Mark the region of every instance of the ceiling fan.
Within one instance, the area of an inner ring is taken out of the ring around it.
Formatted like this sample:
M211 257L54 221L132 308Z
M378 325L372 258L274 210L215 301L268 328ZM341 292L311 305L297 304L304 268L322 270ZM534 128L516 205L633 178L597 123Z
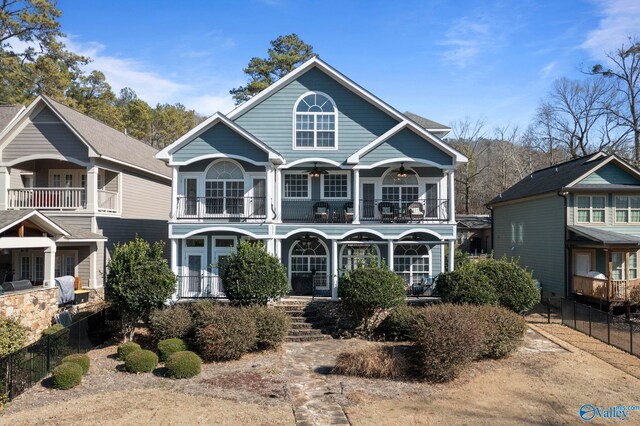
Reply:
M398 178L402 179L407 177L407 176L416 174L416 172L412 170L408 169L405 169L403 163L401 163L400 167L391 171L393 172L391 173L395 173L397 178Z
M320 177L320 175L327 174L329 173L325 170L322 170L317 167L317 163L315 161L312 169L307 171L308 174L312 177Z

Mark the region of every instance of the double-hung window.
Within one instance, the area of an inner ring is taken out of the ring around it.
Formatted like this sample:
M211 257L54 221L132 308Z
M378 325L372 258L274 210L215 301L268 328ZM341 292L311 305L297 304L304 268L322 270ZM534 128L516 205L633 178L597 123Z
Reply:
M615 221L618 223L640 223L640 196L615 196Z
M577 196L576 204L577 206L577 223L605 223L605 206L606 208L605 196Z
M323 190L323 199L345 199L349 197L349 175L346 173L333 173L322 176Z
M305 173L306 174L284 174L284 198L291 199L306 199L310 198L309 175Z
M295 135L294 148L299 149L335 149L337 145L336 129L337 127L337 111L334 103L328 96L318 93L311 93L302 97L296 104L294 116L295 123Z

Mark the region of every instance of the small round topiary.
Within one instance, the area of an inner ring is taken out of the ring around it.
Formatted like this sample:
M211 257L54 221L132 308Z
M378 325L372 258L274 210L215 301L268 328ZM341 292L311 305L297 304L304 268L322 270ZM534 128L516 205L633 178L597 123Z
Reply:
M81 383L83 372L82 367L76 363L72 362L65 362L54 368L52 375L53 384L55 388L65 390L70 389Z
M187 347L185 343L182 339L173 338L160 341L157 346L159 357L162 362L166 362L174 352L187 351Z
M132 342L126 342L118 346L117 351L117 358L120 360L125 360L128 355L133 352L141 349L140 345L136 343Z
M180 351L172 354L166 362L167 376L176 379L190 378L200 374L202 361L198 355L190 351Z
M66 328L61 324L53 324L53 325L44 330L42 334L44 336L52 335L57 333Z
M61 363L69 362L78 364L83 370L83 375L89 371L90 365L90 359L88 355L84 354L73 354L69 355L62 359Z
M125 369L129 372L133 373L150 372L154 370L157 366L159 361L158 356L153 352L148 350L144 350L140 349L132 352L126 356L125 361Z

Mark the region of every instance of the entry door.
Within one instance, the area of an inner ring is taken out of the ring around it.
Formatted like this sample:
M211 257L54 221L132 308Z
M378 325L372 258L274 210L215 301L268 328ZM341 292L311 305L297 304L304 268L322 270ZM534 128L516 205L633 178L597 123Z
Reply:
M362 210L360 214L362 219L375 219L375 184L371 183L362 183ZM357 199L356 202L360 202Z
M183 214L189 216L195 216L197 213L197 207L198 203L197 194L197 178L186 178L183 180L184 184L183 192L184 196Z
M266 215L266 180L263 178L253 178L252 205L251 210L253 217L257 217L261 218Z
M592 271L591 264L591 253L577 253L576 256L575 274L579 276L587 276L588 272Z
M202 275L204 260L202 254L187 254L186 257L187 271L184 283L185 287L186 297L197 297L201 295L203 289L202 282Z

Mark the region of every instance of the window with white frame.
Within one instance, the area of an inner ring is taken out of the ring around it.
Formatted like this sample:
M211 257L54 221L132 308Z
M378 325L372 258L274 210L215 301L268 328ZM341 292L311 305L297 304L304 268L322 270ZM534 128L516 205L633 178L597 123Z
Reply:
M310 197L309 182L309 175L305 173L306 174L298 174L288 173L284 175L284 198L293 199L306 199Z
M418 200L419 196L419 189L417 175L409 175L400 179L395 178L393 172L389 172L383 180L382 193L382 202L391 202L401 209L405 208L410 204Z
M230 161L219 161L209 168L206 175L205 188L205 205L207 214L240 214L244 212L244 175L242 169L236 164Z
M351 271L356 269L359 267L368 265L372 263L379 266L380 260L380 251L377 245L373 244L364 243L362 244L352 244L344 245L341 249L341 258L340 269L344 271Z
M615 196L615 221L618 223L640 223L640 196Z
M430 265L429 247L423 244L399 244L394 249L394 272L404 279L405 282L410 285L420 283L424 279L429 277Z
M605 223L605 209L606 205L605 196L577 196L576 202L577 208L577 223Z
M347 173L333 173L322 176L323 190L323 198L328 199L344 199L349 197L349 179Z
M638 278L638 252L634 252L629 254L629 279L633 280Z
M311 149L315 148L322 149L332 149L336 147L336 133L337 113L334 102L327 96L319 93L310 93L298 100L295 109L295 148L306 149Z

